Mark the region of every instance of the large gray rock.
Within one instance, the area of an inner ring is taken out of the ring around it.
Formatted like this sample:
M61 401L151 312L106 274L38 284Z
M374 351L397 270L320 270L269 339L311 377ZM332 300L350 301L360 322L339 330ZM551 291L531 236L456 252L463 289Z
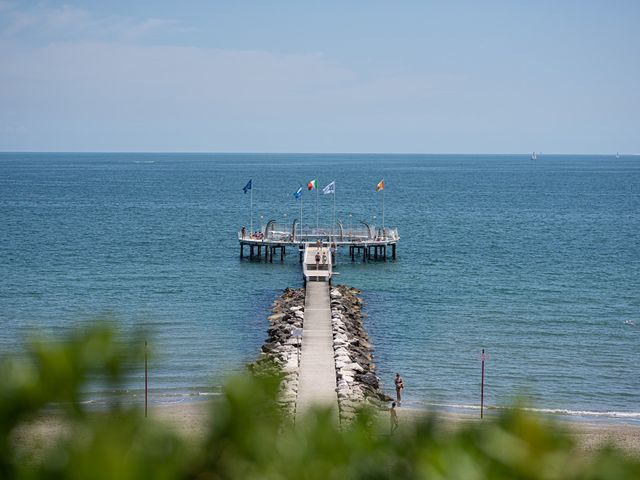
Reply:
M374 388L375 389L379 388L379 380L377 376L372 373L368 372L370 373L361 374L357 374L355 378L359 382Z

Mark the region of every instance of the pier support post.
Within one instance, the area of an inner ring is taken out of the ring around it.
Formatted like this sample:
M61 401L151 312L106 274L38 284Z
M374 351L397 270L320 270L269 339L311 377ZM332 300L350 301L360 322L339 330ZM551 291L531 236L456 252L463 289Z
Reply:
M393 260L396 260L396 244L393 244L392 247L392 256Z
M244 244L242 243L240 243L240 257L242 260L243 256L243 250Z
M280 257L281 263L284 259L285 253L285 246L281 246L280 249Z
M257 246L258 252L257 256L260 257L261 257L262 251L261 253L262 249L261 245L259 245Z
M250 259L253 259L254 255L254 245L250 245Z
M385 263L387 260L387 245L384 245L383 250L383 256Z

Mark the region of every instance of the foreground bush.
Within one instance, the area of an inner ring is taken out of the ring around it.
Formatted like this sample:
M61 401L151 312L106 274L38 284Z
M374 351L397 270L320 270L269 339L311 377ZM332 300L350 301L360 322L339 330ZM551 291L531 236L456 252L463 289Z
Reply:
M282 414L275 401L278 381L272 376L248 376L231 379L226 386L222 401L216 403L209 433L203 443L186 442L169 429L145 418L141 409L114 403L104 412L88 412L80 403L82 387L89 381L99 380L119 389L125 366L136 360L126 355L133 348L119 348L112 331L102 327L74 334L62 344L33 342L25 358L3 360L0 365L0 478L105 479L338 479L364 478L495 479L640 479L640 462L611 449L605 449L589 457L576 454L573 441L543 421L513 409L495 420L466 425L454 432L442 432L432 417L391 437L377 427L370 412L363 411L354 425L342 430L331 422L327 412L319 411L295 425ZM27 449L14 439L20 425L33 419L51 404L56 404L66 428L57 441L37 452Z

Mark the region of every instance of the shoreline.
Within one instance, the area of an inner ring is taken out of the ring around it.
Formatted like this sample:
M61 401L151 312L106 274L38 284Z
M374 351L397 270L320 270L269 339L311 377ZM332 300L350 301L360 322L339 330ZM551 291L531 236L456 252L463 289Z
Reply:
M535 415L545 422L550 422L574 439L576 451L582 454L590 454L607 445L611 445L628 455L640 458L640 424L634 425L602 421L590 422L577 422L572 419ZM208 433L209 423L216 413L217 400L210 398L179 403L149 406L149 418L166 426L186 440L196 443L204 441ZM52 445L59 436L65 434L66 430L64 419L54 412L46 412L35 419L19 427L12 435L13 441L23 449L37 453ZM414 425L423 418L432 415L437 423L442 426L445 433L470 424L479 424L483 421L476 415L470 413L434 411L411 407L399 407L397 411L401 429ZM378 411L377 420L384 427L388 421L387 411ZM489 420L496 418L496 412L491 412L484 417Z
M640 427L640 414L633 412L628 412L577 410L557 408L533 407L525 405L519 409L536 416L571 423L586 424L590 423L597 424L626 425ZM426 402L406 400L402 402L406 409L421 411L438 415L447 414L466 416L471 418L480 417L480 405L431 404ZM512 410L517 407L506 405L484 405L484 417L492 417L504 412Z
M590 411L571 411L566 409L535 407L523 407L526 412L542 418L569 423L636 427L640 428L640 417L633 413L621 412L617 415L608 412ZM479 418L479 406L463 405L431 404L408 400L404 400L402 409L409 411L418 411L439 416L452 416L472 419ZM224 393L218 391L204 394L178 394L174 397L179 400L167 402L155 401L151 394L149 398L149 408L152 409L178 406L196 405L214 401ZM494 417L502 412L510 410L515 407L484 405L484 416L488 418ZM100 405L95 409L100 411Z
M634 425L626 423L617 423L605 421L577 421L572 417L549 414L542 415L538 413L529 411L527 413L540 419L546 423L551 423L575 440L577 451L584 453L592 453L607 445L611 445L630 455L640 458L640 424ZM434 415L436 422L443 424L447 429L459 427L469 423L483 423L482 419L476 414L453 412L447 412L400 407L396 410L401 423L403 419L409 423L414 423L430 414ZM491 420L497 417L500 412L495 410L485 414L485 419Z

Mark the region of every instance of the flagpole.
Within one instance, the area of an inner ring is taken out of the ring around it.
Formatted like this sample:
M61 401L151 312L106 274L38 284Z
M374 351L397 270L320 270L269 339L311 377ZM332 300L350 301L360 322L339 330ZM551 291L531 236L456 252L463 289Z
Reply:
M385 227L385 212L384 208L385 190L383 186L383 190L382 213L382 222L383 238L386 238Z
M336 187L334 182L333 194L334 196L333 209L333 213L332 232L332 236L336 235L335 234L335 219L336 199Z
M300 200L300 239L302 242L303 227L303 223L302 216L303 212L302 201L302 195L301 193Z
M316 182L316 213L317 227L315 228L319 229L319 224L318 207L318 200L319 194L318 196L318 191L317 180Z
M252 199L253 195L253 185L251 185L250 192L250 235L253 235L253 224L252 207L253 203ZM252 247L251 247L252 249L254 248Z

